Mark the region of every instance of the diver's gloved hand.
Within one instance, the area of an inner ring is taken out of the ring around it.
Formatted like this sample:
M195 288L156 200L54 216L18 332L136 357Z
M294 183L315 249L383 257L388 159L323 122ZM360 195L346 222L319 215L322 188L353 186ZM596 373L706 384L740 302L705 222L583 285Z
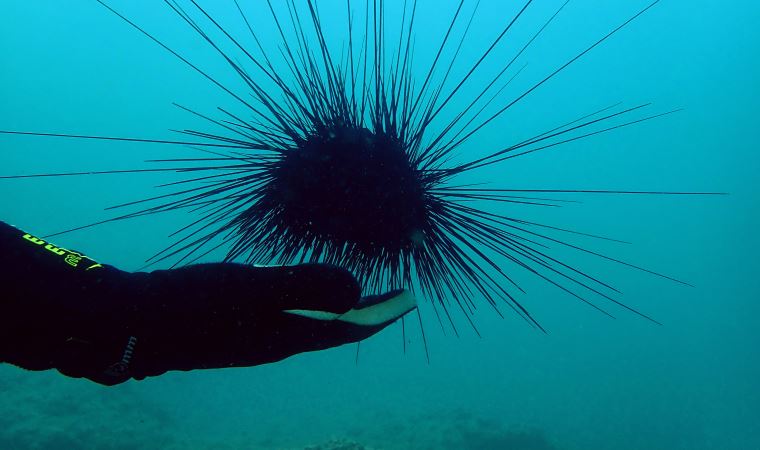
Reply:
M327 264L307 264L292 266L262 267L225 263L221 264L202 264L166 271L132 274L139 304L130 314L131 335L136 338L126 373L135 378L158 375L169 370L250 366L277 361L299 353L324 349L362 340L373 335L416 307L415 300L408 291L399 290L378 296L360 298L361 289L356 280L348 271Z
M31 370L57 369L65 375L86 378L109 386L133 378L140 379L174 370L252 366L277 361L302 352L319 350L361 340L373 335L416 307L414 298L406 291L394 291L383 295L360 298L360 285L348 271L327 264L306 264L293 266L261 267L230 263L200 264L164 271L129 273L94 261L83 254L59 247L0 222L0 249L10 263L0 274L4 295L0 296L0 360Z

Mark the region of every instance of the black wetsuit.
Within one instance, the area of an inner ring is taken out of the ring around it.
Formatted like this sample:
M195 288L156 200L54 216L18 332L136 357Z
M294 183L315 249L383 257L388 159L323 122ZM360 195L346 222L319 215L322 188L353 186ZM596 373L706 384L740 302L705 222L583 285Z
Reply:
M95 261L80 253L62 248L0 222L0 250L2 257L0 272L0 360L31 370L57 369L67 376L85 377L102 384L118 384L130 378L140 379L173 370L255 365L279 360L299 352L322 349L365 338L387 325L367 327L314 320L282 312L294 308L344 313L359 302L360 288L351 273L332 266L316 264L283 267L263 268L237 264L199 264L173 270L131 273Z

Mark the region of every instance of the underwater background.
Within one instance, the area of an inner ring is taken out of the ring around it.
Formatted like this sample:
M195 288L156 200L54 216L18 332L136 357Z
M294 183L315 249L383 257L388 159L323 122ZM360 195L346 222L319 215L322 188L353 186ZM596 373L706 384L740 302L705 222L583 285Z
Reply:
M624 239L632 244L590 242L593 248L694 284L691 288L577 253L560 251L562 257L598 273L625 293L622 300L663 322L661 327L618 309L613 320L549 285L522 273L526 294L519 298L549 332L544 335L510 313L502 320L484 302L474 316L481 338L460 321L460 337L439 329L427 301L420 299L430 353L428 364L418 327L408 327L405 353L399 324L361 344L357 365L355 345L294 357L275 364L250 368L176 373L108 388L51 372L27 372L8 365L0 365L0 449L161 448L260 449L347 448L408 449L738 449L760 449L760 191L760 151L757 140L760 99L760 4L752 1L714 2L664 1L539 90L460 151L465 152L506 145L608 104L651 102L662 111L685 108L676 114L566 145L470 175L508 187L696 191L728 192L718 197L618 196L579 197L580 202L548 211L509 205L502 210L533 220ZM174 101L204 112L231 103L219 90L97 4L86 0L27 2L0 0L0 129L155 138L172 136L168 129L192 128L198 120L171 105ZM131 174L52 178L0 179L0 219L41 236L108 217L105 207L162 193L153 188L169 175ZM193 155L192 150L148 145L4 135L0 137L0 175L146 167L145 160ZM647 5L637 0L606 2L572 1L524 58L526 86ZM118 222L56 237L53 242L126 270L136 270L167 243L167 236L191 217L181 212ZM158 1L113 1L109 3L196 62L235 83L233 75L191 30ZM432 54L457 3L422 1L416 27L417 51L422 59ZM457 61L472 61L518 7L516 2L483 1L472 31L479 48L465 47ZM519 32L529 36L561 2L537 1ZM244 0L243 4L261 27L273 27L263 2ZM207 5L215 16L237 24L234 4L225 1ZM326 21L345 18L345 3L320 2ZM333 37L341 48L337 25Z

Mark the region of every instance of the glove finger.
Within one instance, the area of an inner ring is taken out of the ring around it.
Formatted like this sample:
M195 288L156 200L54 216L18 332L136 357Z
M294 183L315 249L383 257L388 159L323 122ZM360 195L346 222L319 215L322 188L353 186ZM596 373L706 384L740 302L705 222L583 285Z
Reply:
M281 295L275 295L277 308L281 310L296 310L319 311L335 314L342 314L348 311L359 302L361 293L360 285L354 276L348 271L342 268L327 264L303 264L301 265L273 268L267 268L274 271L274 276L278 280L272 280L274 285L281 287Z
M300 309L286 310L284 312L308 318L317 321L329 322L331 330L342 343L356 342L372 336L417 307L415 297L408 290L396 290L381 295L371 296L362 298L354 307L342 314L338 314Z

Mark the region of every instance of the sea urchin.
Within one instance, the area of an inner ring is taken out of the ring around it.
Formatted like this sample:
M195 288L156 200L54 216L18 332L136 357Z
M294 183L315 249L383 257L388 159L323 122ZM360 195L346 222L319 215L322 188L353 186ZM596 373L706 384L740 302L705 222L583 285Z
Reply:
M159 170L200 174L170 185L183 187L171 193L120 206L143 206L109 221L179 209L191 209L199 214L198 219L180 230L184 235L154 259L179 257L179 262L193 261L221 245L228 245L227 259L269 264L320 261L340 265L354 272L368 291L411 286L436 299L451 322L448 306L455 303L469 320L478 296L497 308L502 300L530 323L539 325L510 293L520 285L504 269L505 260L532 273L588 303L587 294L596 295L636 312L613 298L615 289L597 278L551 256L546 244L560 244L642 270L646 270L546 235L544 231L575 232L499 214L487 208L493 202L532 205L555 205L562 200L541 197L548 193L664 194L660 192L504 189L463 184L456 176L520 156L662 116L670 112L641 116L645 104L626 108L614 104L521 141L457 163L452 156L483 128L657 3L652 3L496 108L492 105L521 70L515 63L569 3L563 4L507 59L503 65L452 118L442 119L442 111L459 94L533 3L527 0L462 76L454 77L451 68L467 38L478 5L460 0L429 66L421 72L413 61L417 1L405 2L397 35L389 36L383 0L368 1L362 20L355 20L351 2L347 0L346 41L340 55L330 47L316 0L308 0L300 8L295 1L285 2L286 15L266 1L279 38L280 59L268 51L243 8L233 1L253 45L247 46L194 0L186 7L170 0L165 3L227 63L249 92L236 92L113 8L100 3L231 96L246 110L242 115L220 108L223 117L218 119L181 107L218 128L222 132L180 131L196 141L143 139L16 132L11 133L188 145L211 154L207 157L169 161L175 166Z

